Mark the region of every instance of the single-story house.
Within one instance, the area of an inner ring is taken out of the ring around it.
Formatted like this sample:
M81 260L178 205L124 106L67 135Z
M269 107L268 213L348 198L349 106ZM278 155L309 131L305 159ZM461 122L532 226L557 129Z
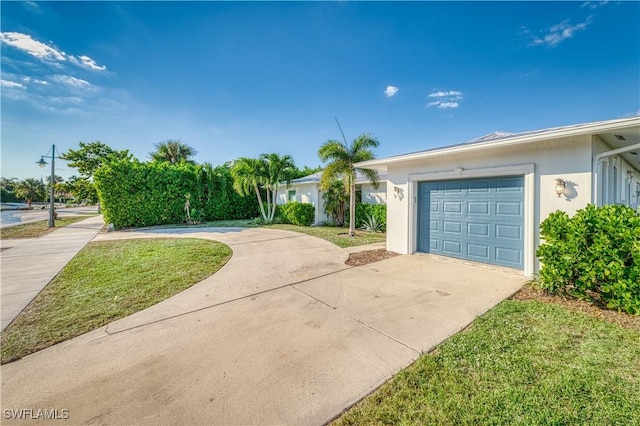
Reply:
M318 172L304 177L293 180L289 185L283 184L279 187L277 204L283 204L290 201L309 203L315 207L315 217L314 224L318 224L332 219L325 212L322 194L324 193L319 186L322 172ZM379 174L379 187L376 189L366 177L360 173L356 173L356 201L367 204L386 204L387 196L386 174L383 172Z
M600 205L619 203L638 208L640 199L640 117L628 118L566 126L512 134L497 132L465 143L358 163L358 167L373 169L387 173L387 249L402 254L425 252L519 269L527 276L531 276L540 268L535 254L540 242L539 224L553 211L562 210L571 215L591 202Z

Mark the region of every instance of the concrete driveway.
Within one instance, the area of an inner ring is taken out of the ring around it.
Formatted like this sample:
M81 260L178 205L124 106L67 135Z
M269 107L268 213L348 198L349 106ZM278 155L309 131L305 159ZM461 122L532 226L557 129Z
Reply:
M218 273L186 291L155 306L94 331L2 367L2 409L45 409L68 410L70 424L323 424L368 393L425 352L518 289L526 279L516 274L441 260L428 256L401 256L354 269L343 264L349 253L323 240L286 231L263 229L201 229L129 233L103 234L99 238L179 236L207 238L225 242L234 250L234 257ZM12 423L4 416L3 423Z

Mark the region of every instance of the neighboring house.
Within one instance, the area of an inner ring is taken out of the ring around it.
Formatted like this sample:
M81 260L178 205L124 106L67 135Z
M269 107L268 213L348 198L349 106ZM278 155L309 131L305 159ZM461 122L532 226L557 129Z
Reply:
M571 215L591 202L598 205L619 203L638 208L640 195L640 117L629 118L567 126L514 134L495 133L469 142L446 147L362 162L356 165L387 173L387 249L399 253L426 252L520 269L527 276L532 276L539 268L535 253L540 243L539 223L559 208Z
M289 201L294 201L308 203L312 204L315 208L315 217L314 224L332 220L325 212L322 196L323 192L319 187L322 171L314 174L293 180L289 186L283 184L279 186L277 204L283 204ZM368 204L386 204L387 195L386 178L385 173L379 173L379 186L376 190L363 174L357 173L356 178L356 201Z

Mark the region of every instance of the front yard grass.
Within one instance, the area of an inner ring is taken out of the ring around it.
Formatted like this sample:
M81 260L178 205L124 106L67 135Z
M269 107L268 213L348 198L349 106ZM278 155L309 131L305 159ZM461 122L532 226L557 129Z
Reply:
M14 239L35 238L40 237L54 231L56 228L63 227L68 225L91 217L93 215L84 215L80 216L67 216L59 217L55 222L56 227L52 228L48 228L48 220L29 223L0 229L0 239Z
M228 246L212 240L186 239L142 239L96 242L90 243L77 254L1 335L1 363L9 362L57 343L79 335L146 308L180 292L215 273L228 261L232 253Z
M328 227L322 226L312 227L283 224L271 224L264 227L293 231L303 233L324 239L342 248L381 242L386 242L386 233L378 233L368 232L360 230L356 230L356 237L348 237L348 227Z
M441 425L512 424L521 425L554 424L640 424L640 330L625 327L561 306L535 301L507 300L474 321L470 327L445 341L431 353L422 356L412 365L398 374L335 421L334 425L387 424L434 424Z

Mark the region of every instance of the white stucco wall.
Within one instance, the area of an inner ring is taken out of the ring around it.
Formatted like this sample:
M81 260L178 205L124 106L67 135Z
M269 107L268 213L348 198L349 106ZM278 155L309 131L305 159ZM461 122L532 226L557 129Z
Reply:
M386 204L387 200L387 186L386 182L380 182L378 189L376 189L370 184L362 184L362 203L369 204Z
M418 161L410 161L399 164L389 164L387 168L387 215L387 249L399 253L411 253L415 251L416 205L417 182L421 180L435 180L472 178L479 176L490 176L492 168L504 168L498 173L507 173L511 169L523 169L530 166L532 171L525 180L525 215L530 214L529 225L525 217L525 233L530 232L525 238L525 265L529 262L530 267L525 266L525 272L530 274L538 268L535 258L535 251L539 244L539 223L552 212L558 209L566 211L571 215L591 202L591 164L592 144L591 137L583 136L495 149L491 148L463 153L436 156ZM567 182L566 196L558 197L554 190L556 178L561 178ZM403 198L393 196L395 186L401 191ZM527 193L530 199L527 203Z

